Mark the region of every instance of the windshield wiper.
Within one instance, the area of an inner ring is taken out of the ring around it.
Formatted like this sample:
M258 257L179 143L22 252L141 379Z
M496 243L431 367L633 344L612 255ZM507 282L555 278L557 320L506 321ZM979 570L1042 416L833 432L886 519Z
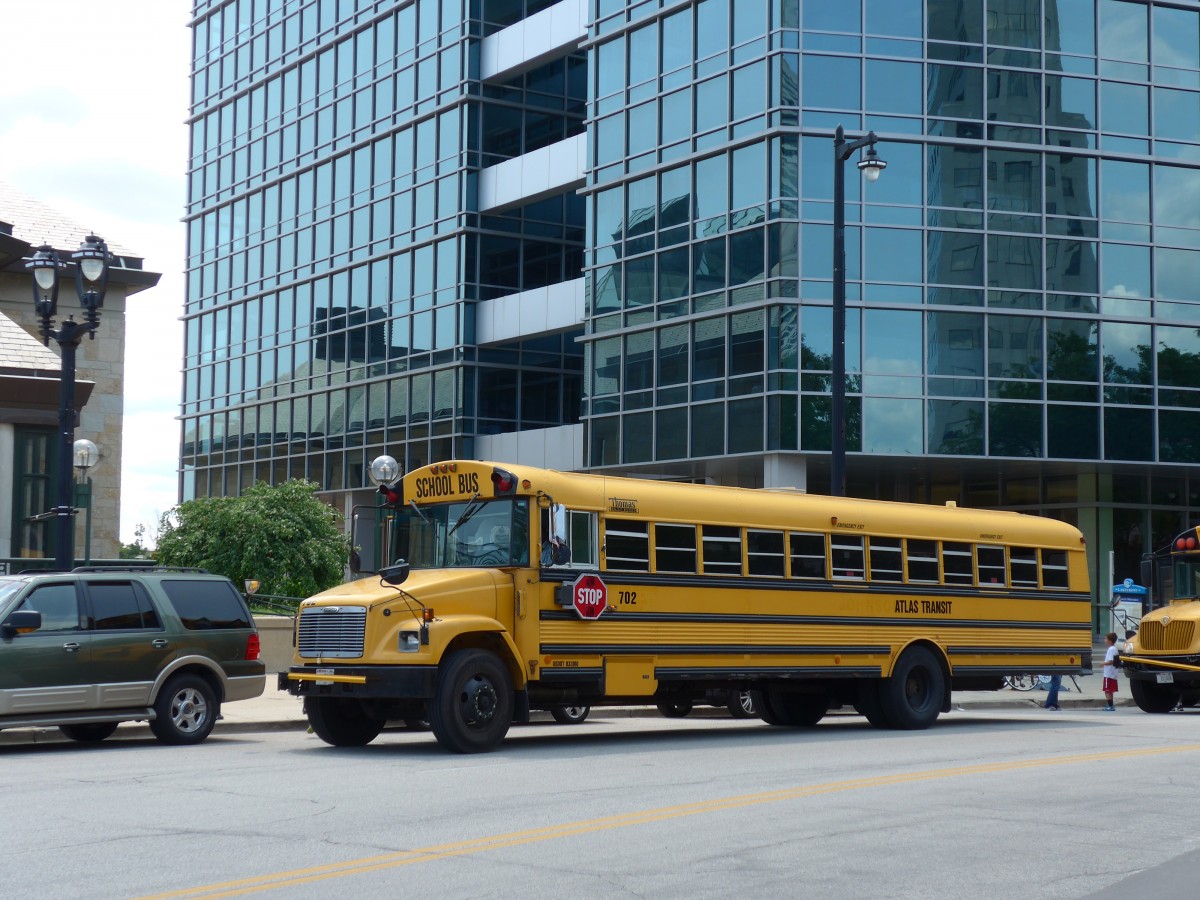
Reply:
M447 533L447 536L454 533L457 528L464 524L480 510L486 504L480 499L480 495L476 493L468 504L461 515Z
M428 526L433 524L424 510L414 502L416 500L410 500L410 505L417 514Z

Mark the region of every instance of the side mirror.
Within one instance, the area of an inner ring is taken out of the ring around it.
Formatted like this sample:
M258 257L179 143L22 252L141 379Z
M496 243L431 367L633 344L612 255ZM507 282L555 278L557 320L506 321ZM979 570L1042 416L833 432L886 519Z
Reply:
M361 557L357 549L350 550L349 559L349 567L351 572L357 575L362 571L362 564Z
M36 610L19 610L12 613L0 628L0 634L3 638L8 639L19 633L38 630L42 624L42 617L40 612Z
M379 573L382 579L390 585L397 586L403 583L408 577L410 570L409 564L404 560L397 560L392 565L382 568Z

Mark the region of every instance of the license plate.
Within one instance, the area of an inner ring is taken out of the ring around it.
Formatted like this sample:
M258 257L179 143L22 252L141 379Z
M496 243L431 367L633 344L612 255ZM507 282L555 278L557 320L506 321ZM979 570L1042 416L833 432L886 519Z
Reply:
M334 669L316 669L316 675L328 675L332 676L334 673ZM334 682L330 680L323 680L319 679L314 683L317 685L330 685Z
M1169 672L1160 672L1156 674L1156 683L1173 683L1173 673Z

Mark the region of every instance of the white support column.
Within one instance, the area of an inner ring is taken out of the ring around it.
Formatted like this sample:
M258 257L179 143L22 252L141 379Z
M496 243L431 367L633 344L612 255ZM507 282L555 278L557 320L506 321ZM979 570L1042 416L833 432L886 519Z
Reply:
M803 492L807 492L807 457L796 453L770 453L763 456L763 488L790 488Z

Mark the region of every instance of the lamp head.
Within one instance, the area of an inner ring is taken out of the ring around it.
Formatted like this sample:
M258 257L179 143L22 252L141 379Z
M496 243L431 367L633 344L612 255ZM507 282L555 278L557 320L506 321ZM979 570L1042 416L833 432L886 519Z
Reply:
M99 461L99 449L95 443L87 439L79 439L73 443L73 461L74 467L79 473L81 478L85 478L87 471Z
M59 270L63 265L56 250L48 244L42 244L26 262L25 267L31 272L33 297L36 313L45 320L55 316L57 309L58 279Z
M111 256L105 242L95 234L89 234L80 245L78 250L72 253L72 258L76 264L76 275L77 289L81 304L88 309L97 309L103 305Z
M880 175L887 165L885 161L879 157L875 149L874 142L868 146L866 155L856 164L868 182L873 182L877 181Z

